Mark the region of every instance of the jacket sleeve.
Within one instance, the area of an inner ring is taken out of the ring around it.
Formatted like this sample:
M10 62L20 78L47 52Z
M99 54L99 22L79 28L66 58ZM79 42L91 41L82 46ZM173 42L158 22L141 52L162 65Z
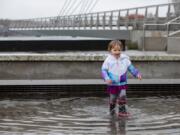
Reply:
M101 70L101 74L103 79L106 80L110 80L110 78L108 74L108 63L107 58L102 65Z
M135 77L139 76L137 75L140 74L139 70L136 68L134 66L129 59L128 66L128 71Z

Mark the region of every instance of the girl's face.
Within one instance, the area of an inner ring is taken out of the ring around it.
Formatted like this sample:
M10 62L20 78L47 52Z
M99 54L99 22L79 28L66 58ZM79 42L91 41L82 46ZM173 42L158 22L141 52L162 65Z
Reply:
M117 58L119 57L121 53L121 49L119 45L115 45L111 50L111 54Z

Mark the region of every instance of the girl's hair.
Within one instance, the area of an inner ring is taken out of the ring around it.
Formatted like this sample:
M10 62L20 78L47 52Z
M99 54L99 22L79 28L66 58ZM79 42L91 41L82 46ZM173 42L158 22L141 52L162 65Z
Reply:
M112 40L108 45L108 51L111 51L111 49L118 45L119 47L120 45L121 51L123 49L123 45L121 41L117 40Z

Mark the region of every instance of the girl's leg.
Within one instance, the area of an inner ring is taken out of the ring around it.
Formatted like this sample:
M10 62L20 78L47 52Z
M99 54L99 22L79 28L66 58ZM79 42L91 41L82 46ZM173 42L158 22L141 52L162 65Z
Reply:
M109 108L111 116L112 115L115 113L115 109L116 105L117 95L115 94L110 94L109 103L110 108Z
M126 94L126 90L124 89L122 89L119 94L118 98L119 112L120 113L127 113L126 107L127 99Z

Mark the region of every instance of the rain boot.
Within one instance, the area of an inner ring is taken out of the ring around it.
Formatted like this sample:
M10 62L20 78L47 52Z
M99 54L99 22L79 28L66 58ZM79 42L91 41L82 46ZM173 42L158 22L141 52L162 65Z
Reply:
M115 113L115 104L110 104L110 115L114 115Z

